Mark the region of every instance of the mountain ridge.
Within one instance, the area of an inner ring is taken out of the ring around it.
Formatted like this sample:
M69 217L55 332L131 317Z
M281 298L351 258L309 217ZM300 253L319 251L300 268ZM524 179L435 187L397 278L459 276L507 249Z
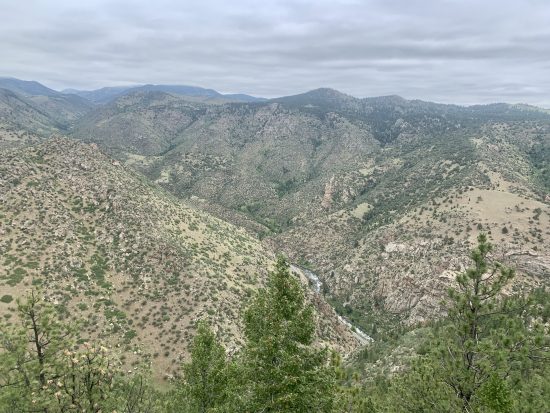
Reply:
M154 131L167 126L176 113L189 117L188 123L176 122L180 128L155 151L148 152L150 147L124 143L131 134L121 133L117 139L112 132L121 132L109 117L83 118L88 138L116 151L121 160L134 167L178 197L202 199L204 207L236 222L254 221L268 246L285 252L296 262L308 262L317 271L329 294L355 309L353 315L375 311L362 308L364 302L379 302L378 310L403 313L406 322L424 321L439 313L440 292L445 291L462 264L458 261L450 268L439 270L444 263L429 260L430 255L438 254L452 261L454 256L467 256L479 228L497 232L506 226L508 232L515 218L520 223L512 236L504 237L504 253L516 250L518 241L540 249L537 258L521 257L522 279L546 283L545 274L550 271L546 258L548 253L541 243L549 230L547 219L548 188L544 183L544 156L550 137L550 116L545 112L531 111L505 104L465 107L406 100L395 96L376 98L358 99L330 90L322 89L293 98L248 104L236 103L214 106L162 107L135 96L140 115L136 118L130 109L119 113L129 125L147 118L160 120ZM431 274L422 279L409 274L411 284L404 291L401 286L411 259L415 262L415 273ZM381 249L388 258L369 262L361 257L380 254ZM533 220L522 202L531 210L542 210L538 222ZM506 216L492 201L493 197L512 211ZM425 246L417 248L406 241L410 237ZM95 124L111 132L104 135ZM362 324L369 334L372 325ZM146 145L156 140L150 134ZM223 208L208 207L210 202Z
M243 227L260 238L267 249L283 252L296 263L315 271L323 284L323 293L332 304L369 334L387 314L400 314L400 321L409 324L424 322L440 315L441 293L450 286L478 232L486 231L503 246L498 252L519 269L517 288L546 285L550 279L546 240L550 232L548 219L550 198L550 117L548 112L521 105L500 104L464 106L432 103L393 96L358 99L326 87L298 95L261 102L212 103L157 91L135 91L104 105L97 105L71 122L70 137L95 144L183 201Z
M264 98L260 98L244 94L223 94L213 89L209 89L196 86L180 85L167 85L163 84L159 85L150 84L125 87L106 87L94 90L88 90L65 89L65 91L78 95L91 101L98 104L104 104L109 103L118 98L124 95L139 92L153 92L158 91L181 96L197 97L211 99L225 99L228 101L252 102L265 100Z
M255 102L278 101L288 101L297 98L311 97L317 95L327 97L332 95L333 99L338 96L364 101L391 101L395 103L402 103L409 102L461 108L489 107L495 105L504 105L528 111L532 110L549 113L550 109L524 103L512 103L506 102L461 104L432 102L416 98L404 98L398 95L389 95L358 97L337 90L329 87L321 87L291 95L268 98L258 97L240 93L221 93L216 90L197 86L161 84L140 84L128 86L108 86L97 89L87 90L72 88L66 88L60 91L49 88L38 82L18 79L14 77L5 76L0 78L0 87L31 96L81 95L92 102L102 104L107 103L126 93L133 91L164 91L169 93L170 88L181 89L180 93L175 93L184 96L206 96L212 98L221 97L229 99L227 103L234 102L250 103ZM184 93L187 89L193 93L188 95Z
M26 81L11 77L0 77L0 88L11 90L28 96L31 95L56 96L60 95L61 93L45 86L38 82L34 81Z

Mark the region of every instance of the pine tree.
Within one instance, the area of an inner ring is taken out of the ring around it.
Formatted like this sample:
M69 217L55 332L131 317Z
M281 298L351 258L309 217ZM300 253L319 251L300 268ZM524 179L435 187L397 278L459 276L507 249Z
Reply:
M531 380L536 383L545 372L544 363L548 363L549 340L547 327L540 322L540 309L529 299L522 296L507 296L503 294L505 288L514 275L514 271L491 258L492 245L482 233L478 238L478 246L471 253L473 266L457 277L457 288L449 290L448 318L435 328L428 353L418 358L410 370L392 383L392 395L389 399L395 405L390 411L443 412L500 412L527 411L526 406L517 406L513 401L521 396L522 383Z
M31 291L25 300L17 300L17 314L20 324L12 326L0 325L0 402L12 406L14 410L23 412L30 411L49 412L58 404L54 394L53 384L57 382L63 370L62 351L71 348L74 344L74 329L60 321L53 307L45 302L36 291Z
M342 362L341 356L337 353L333 353L331 362L336 370L337 377L340 384L335 405L334 413L376 413L377 411L371 400L366 393L359 374L357 371L346 369Z
M524 337L521 331L521 318L503 306L501 294L503 289L515 274L513 270L489 259L493 246L488 242L485 234L479 234L477 248L473 250L471 256L474 266L468 269L457 277L458 289L449 290L451 305L449 312L450 324L447 333L447 340L441 343L440 357L445 373L444 380L460 400L463 411L473 411L476 395L487 384L503 378L506 365L521 349ZM497 373L503 369L502 375ZM504 320L503 316L509 319Z
M279 257L274 270L270 275L267 287L259 292L246 312L244 317L246 343L244 351L243 373L245 377L243 396L245 403L241 410L251 412L328 412L332 410L335 391L335 370L329 365L327 349L313 349L315 323L313 307L306 303L304 291L296 277L290 273L289 265L284 258Z
M101 413L108 406L115 407L119 401L113 388L115 377L118 370L117 366L106 347L96 345L84 342L84 349L74 350L65 349L58 363L62 369L59 373L57 378L51 385L56 402L55 406L61 411L70 411L92 413Z
M191 362L183 366L184 378L184 392L187 400L190 405L186 411L205 413L224 403L226 395L227 377L227 366L225 350L222 345L218 343L216 336L205 321L201 321L198 326L197 333L193 341L191 349Z

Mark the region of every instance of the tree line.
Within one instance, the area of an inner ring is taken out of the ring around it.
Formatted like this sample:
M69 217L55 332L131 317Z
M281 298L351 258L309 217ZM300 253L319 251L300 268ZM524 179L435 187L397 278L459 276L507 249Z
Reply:
M237 412L250 413L315 412L328 413L363 412L368 413L419 412L550 412L550 299L550 294L543 290L527 293L511 291L510 283L515 271L491 259L492 246L483 233L471 255L472 266L457 277L456 287L449 290L446 317L431 324L415 357L389 376L367 377L353 369L353 360L344 363L338 354L315 343L316 316L312 305L307 302L303 288L284 258L279 257L265 288L259 290L244 313L243 319L245 344L236 355L229 357L209 324L200 320L190 351L190 360L182 366L181 377L168 389L158 389L152 382L147 371L126 372L111 350L98 343L80 342L75 325L61 321L54 308L34 290L17 302L18 324L0 323L0 412L77 413L198 413Z

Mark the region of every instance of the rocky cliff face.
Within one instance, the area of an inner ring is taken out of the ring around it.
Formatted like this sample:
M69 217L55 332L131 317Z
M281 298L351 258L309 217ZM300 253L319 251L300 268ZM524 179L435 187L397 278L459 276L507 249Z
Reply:
M405 213L395 213L390 222L365 230L364 226L369 224L369 217L359 219L354 215L355 209L344 209L333 213L327 218L318 218L271 238L276 247L287 250L297 260L311 262L327 286L327 290L360 312L383 311L398 315L407 323L423 322L441 313L440 303L449 287L453 285L455 276L466 269L470 249L475 246L478 232L489 232L490 237L497 246L493 258L517 269L514 288L521 289L550 284L549 249L547 239L550 234L550 206L544 202L502 189L506 185L501 181L500 189L482 189L476 188L452 189L444 196L436 198ZM375 308L364 302L377 304Z

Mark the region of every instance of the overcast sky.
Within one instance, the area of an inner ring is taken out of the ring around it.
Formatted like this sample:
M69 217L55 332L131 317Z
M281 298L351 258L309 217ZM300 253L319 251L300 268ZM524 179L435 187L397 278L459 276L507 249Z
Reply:
M294 94L320 87L331 87L358 97L396 94L409 98L466 104L501 101L530 103L550 107L550 0L346 0L277 1L263 0L244 1L236 0L138 0L132 1L110 0L0 0L0 75L38 81L57 89L69 87L89 89L107 86L148 83L187 84L213 88L222 92L239 92L268 97Z

